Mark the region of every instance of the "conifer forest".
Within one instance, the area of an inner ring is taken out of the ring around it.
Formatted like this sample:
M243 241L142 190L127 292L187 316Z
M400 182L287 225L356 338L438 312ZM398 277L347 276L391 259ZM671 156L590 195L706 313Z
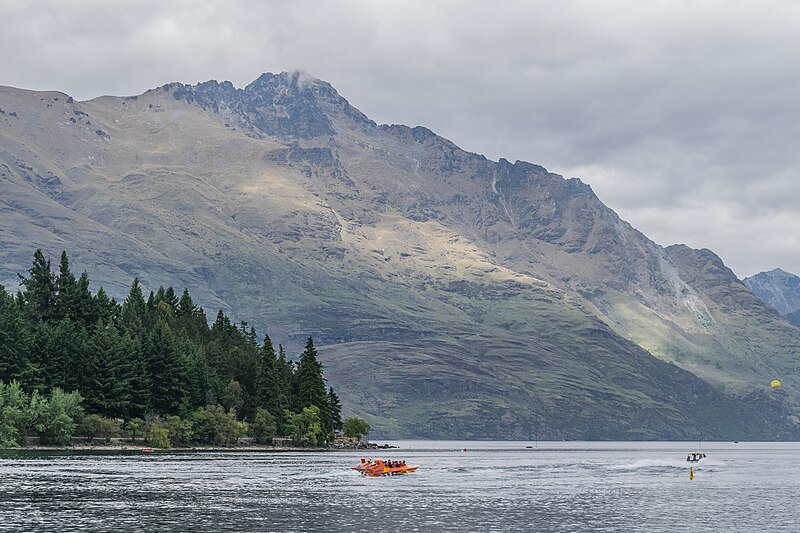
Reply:
M133 279L126 299L119 304L101 288L92 294L87 272L76 277L70 269L67 253L63 252L56 272L40 249L35 252L31 268L20 279L20 291L11 295L0 285L0 446L24 444L29 435L39 434L42 443L65 444L76 433L89 437L124 432L157 446L201 444L230 445L247 433L258 443L269 443L275 435L291 437L298 445L324 445L342 426L340 402L332 387L327 389L311 336L297 362L288 357L282 346L274 347L268 334L259 340L256 330L245 322L236 325L220 310L211 324L203 308L195 304L187 288L179 294L170 286L145 295L139 279Z

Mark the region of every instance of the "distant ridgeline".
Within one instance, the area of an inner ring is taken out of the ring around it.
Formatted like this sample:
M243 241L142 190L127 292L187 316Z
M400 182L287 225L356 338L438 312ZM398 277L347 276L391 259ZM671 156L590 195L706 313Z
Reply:
M273 427L266 435L289 435L306 444L324 444L341 424L339 400L332 388L327 390L311 337L297 364L288 359L281 345L276 353L268 335L259 346L255 329L243 322L237 327L220 311L210 327L204 310L194 304L187 289L178 297L171 287L152 293L145 300L138 279L134 279L126 300L120 305L101 288L93 295L85 272L77 279L70 270L66 252L62 253L59 272L52 272L49 260L37 249L27 277L20 275L22 290L13 297L0 285L0 408L4 405L3 395L23 394L44 399L69 393L77 393L84 413L115 419L144 421L165 417L197 420L218 413L237 418L234 422Z

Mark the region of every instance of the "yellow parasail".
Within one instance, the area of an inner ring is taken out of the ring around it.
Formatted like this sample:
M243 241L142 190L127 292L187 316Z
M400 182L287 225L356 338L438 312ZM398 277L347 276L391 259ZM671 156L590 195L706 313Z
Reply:
M780 388L782 384L781 383L779 380L773 380L771 383L771 387L774 389Z

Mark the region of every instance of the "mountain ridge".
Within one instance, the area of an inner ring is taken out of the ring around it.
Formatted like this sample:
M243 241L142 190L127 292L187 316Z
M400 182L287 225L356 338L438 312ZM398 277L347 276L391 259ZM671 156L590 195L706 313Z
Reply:
M687 437L710 426L718 437L743 434L787 437L798 430L789 417L797 398L789 386L781 397L768 395L771 376L795 373L799 336L736 290L727 289L732 303L727 305L717 285L732 287L728 272L718 267L699 277L696 270L716 261L656 245L600 202L589 186L576 178L567 180L533 163L494 161L464 151L424 127L376 124L342 98L331 85L296 73L264 74L242 90L227 82L206 82L192 86L172 82L138 96L73 102L63 95L0 90L0 147L0 183L16 200L0 200L0 212L13 223L0 228L1 281L27 269L26 242L35 242L54 255L65 247L79 266L110 268L103 283L112 294L125 295L117 280L138 276L151 288L162 285L189 286L202 304L253 318L260 329L290 344L314 334L329 378L352 410L365 411L379 434L410 436L424 425L424 436L524 437L536 428L558 438ZM391 374L374 373L374 387L354 377L369 361L381 361ZM670 415L656 425L631 407L652 404ZM736 336L740 325L758 321L768 333L753 332L747 344ZM761 400L772 405L767 422L755 422ZM655 384L676 371L680 386ZM714 408L698 405L697 390ZM435 367L445 379L421 371ZM681 405L695 405L695 412L680 412Z
M767 272L762 272L746 278L743 281L754 294L788 320L795 325L800 326L796 318L800 309L800 277L777 268Z

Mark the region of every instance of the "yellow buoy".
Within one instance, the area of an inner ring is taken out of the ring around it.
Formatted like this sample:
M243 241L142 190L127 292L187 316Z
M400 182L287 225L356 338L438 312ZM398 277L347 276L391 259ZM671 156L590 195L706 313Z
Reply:
M771 383L771 387L774 389L780 388L781 386L781 382L778 380L773 380Z

